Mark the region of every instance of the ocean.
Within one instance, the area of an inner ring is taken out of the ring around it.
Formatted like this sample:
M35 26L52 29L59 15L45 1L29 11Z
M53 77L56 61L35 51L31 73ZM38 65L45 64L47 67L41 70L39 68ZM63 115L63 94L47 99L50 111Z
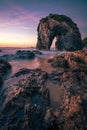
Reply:
M12 68L10 75L10 76L15 75L13 74L17 72L21 69L24 68L33 69L40 68L45 71L49 73L51 72L53 68L52 68L48 62L47 62L49 58L51 58L56 54L64 53L62 52L54 50L51 50L49 51L39 51L43 54L41 55L36 55L34 59L30 60L26 59L22 60L21 58L19 61L19 59L7 61L11 64ZM29 51L37 50L33 47L29 48L20 48L14 47L16 48L12 47L2 47L4 48L0 48L1 51L2 49L2 52L0 52L0 56L2 56L6 54L14 54L19 50L31 50Z

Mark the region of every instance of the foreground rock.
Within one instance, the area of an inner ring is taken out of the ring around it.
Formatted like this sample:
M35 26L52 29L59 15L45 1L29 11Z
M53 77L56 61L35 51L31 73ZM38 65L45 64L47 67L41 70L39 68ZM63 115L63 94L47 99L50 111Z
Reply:
M38 130L44 130L44 117L46 109L49 105L49 93L47 88L46 87L47 73L43 71L39 70L41 69L31 70L23 69L21 70L13 76L15 78L10 79L9 84L5 86L6 88L4 89L6 89L3 95L4 100L3 100L1 109L0 110L0 129L3 130L3 129L8 130L31 130L29 129ZM28 73L24 73L26 72L26 70L28 71Z
M0 98L0 129L3 130L35 130L86 130L87 128L87 51L85 50L86 51L82 51L70 52L54 56L55 57L49 60L49 61L52 66L56 68L56 71L51 72L53 73L48 74L40 69L38 69L32 70L23 68L18 72L13 75L7 82L6 80L6 85L5 85ZM54 106L55 103L55 108Z
M63 15L51 14L45 18L43 18L41 19L39 24L38 27L37 32L38 30L38 39L37 43L36 48L40 50L42 49L43 50L49 50L55 37L56 37L55 48L58 50L65 50L70 51L81 50L83 48L83 44L81 42L81 36L78 28L76 24L68 17Z
M50 81L54 83L54 84L58 84L58 88L60 88L60 89L63 94L62 96L61 94L61 101L58 102L58 106L56 110L57 111L53 111L53 114L55 118L51 117L50 121L48 119L48 122L50 122L48 128L49 126L49 129L51 125L53 130L54 126L60 130L62 129L65 130L83 130L87 129L87 92L87 52L85 51L77 51L72 53L67 53L55 56L53 59L49 60L49 61L53 67L56 67L56 71L52 72L50 76ZM53 125L52 124L52 122L54 121L57 123ZM52 120L53 118L53 121L51 121Z
M66 71L68 69L73 71L82 70L87 71L87 50L83 50L79 51L71 52L60 54L62 55L56 55L53 59L49 59L48 62L50 62L53 67L62 68L64 68Z
M0 86L3 82L3 79L6 75L11 69L11 66L7 61L0 59Z

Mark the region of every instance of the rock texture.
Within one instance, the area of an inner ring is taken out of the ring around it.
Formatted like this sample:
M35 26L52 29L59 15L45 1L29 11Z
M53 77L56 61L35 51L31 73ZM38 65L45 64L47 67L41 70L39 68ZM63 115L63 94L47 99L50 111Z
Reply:
M60 130L62 129L65 130L83 130L87 129L87 84L87 51L78 51L74 52L70 52L63 54L55 56L54 58L49 60L49 61L53 67L56 67L56 71L52 72L50 76L51 80L50 81L55 83L53 84L58 84L58 86L63 93L63 95L61 95L61 100L62 101L58 102L58 107L56 111L54 111L54 115L55 117L54 119L55 121L57 123L52 126L53 129L54 125ZM54 117L52 116L50 120ZM50 128L50 124L48 127Z
M9 71L10 69L11 71L11 66L7 61L0 59L0 86L3 82L3 79Z
M51 14L45 18L43 18L41 19L39 24L38 27L37 32L38 30L38 39L37 43L36 48L39 49L49 50L52 44L54 38L56 37L55 48L58 50L64 50L73 51L82 49L83 45L81 42L81 36L78 28L76 24L68 17L63 15Z
M49 59L49 63L54 67L56 68L56 70L49 74L44 71L40 69L36 69L32 70L23 68L12 76L9 80L7 80L1 94L0 95L0 130L86 130L87 128L87 50L82 50L80 51L63 53L55 56L51 59ZM56 103L55 109L51 104L52 101L51 98L52 97L56 99L55 105ZM50 88L51 87L52 91L57 92L53 94L55 95L51 95Z
M20 50L16 52L14 59L31 59L35 58L35 54L33 52L24 50L22 50L24 51Z
M19 50L14 54L5 54L1 56L0 57L2 59L7 60L11 60L22 59L20 60L27 59L28 60L36 58L35 57L35 53L33 51L25 50ZM38 52L39 54L39 51Z
M0 130L37 130L44 130L44 117L46 109L49 105L49 93L47 88L46 87L47 73L43 71L40 70L42 69L31 70L25 69L23 69L21 70L13 76L13 78L9 80L5 87L5 91L3 93L3 99L1 104L2 104L0 111ZM26 72L27 70L27 74Z

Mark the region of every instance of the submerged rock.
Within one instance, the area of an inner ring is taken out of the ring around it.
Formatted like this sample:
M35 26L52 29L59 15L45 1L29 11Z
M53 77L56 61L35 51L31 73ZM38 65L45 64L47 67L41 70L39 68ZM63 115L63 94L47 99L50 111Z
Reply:
M29 51L24 50L20 50L16 52L14 60L15 59L34 59L35 58L35 54L31 51L27 50Z
M49 50L55 37L56 37L55 46L56 49L59 50L65 50L70 51L81 50L83 47L83 45L81 41L81 35L77 26L69 17L62 15L55 14L51 14L45 18L42 18L39 23L37 31L38 31L38 39L37 43L36 48L40 50Z
M12 54L5 54L1 56L0 57L1 59L6 60L13 60L14 59L14 55Z
M42 52L41 52L37 50L35 50L31 51L37 55L42 55Z
M27 50L28 51L24 50L19 50L14 54L5 54L1 56L0 57L2 59L6 60L10 60L23 59L21 60L26 59L34 59L35 57L35 56L34 52Z
M1 52L2 52L1 48L0 51Z

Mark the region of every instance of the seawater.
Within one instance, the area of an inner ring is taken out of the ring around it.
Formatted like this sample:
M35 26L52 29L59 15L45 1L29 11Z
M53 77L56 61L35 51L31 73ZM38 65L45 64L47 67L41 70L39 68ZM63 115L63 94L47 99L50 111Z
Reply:
M24 68L33 69L40 68L45 71L49 73L53 70L53 69L49 63L48 64L48 59L53 57L53 56L57 54L64 53L59 51L53 50L49 50L51 51L41 51L42 53L42 55L36 55L36 57L34 59L30 60L26 59L28 60L24 59L25 60L16 59L18 60L12 60L8 61L11 65L12 66L12 70L10 76L15 75L13 74L17 72L21 69ZM4 47L6 48L0 48L2 51L1 53L0 51L0 56L4 55L5 54L14 54L19 50L30 50L31 51L36 49L34 48L15 48L9 47L11 48L8 47Z

